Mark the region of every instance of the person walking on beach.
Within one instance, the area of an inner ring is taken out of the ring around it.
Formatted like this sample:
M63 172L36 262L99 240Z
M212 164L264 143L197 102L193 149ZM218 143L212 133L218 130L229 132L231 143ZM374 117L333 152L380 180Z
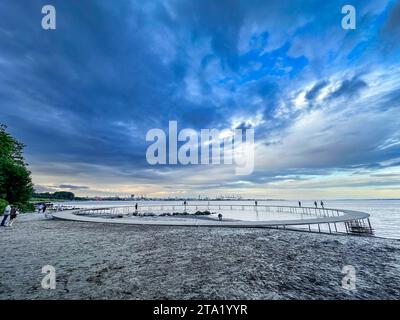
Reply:
M255 206L257 206L258 205L258 201L256 199L255 201Z
M10 215L12 209L10 205L9 206L8 204L4 210L4 214L3 212L4 216L3 219L1 223L1 226L6 226L6 224L7 220Z
M315 208L319 207L318 206L317 202L315 200L314 202Z
M324 209L324 204L322 200L320 202L322 208Z
M300 207L302 206L300 201L298 201L299 208Z
M17 217L19 213L19 212L18 208L14 207L11 209L10 216L10 220L8 226L11 227L12 227L13 224Z

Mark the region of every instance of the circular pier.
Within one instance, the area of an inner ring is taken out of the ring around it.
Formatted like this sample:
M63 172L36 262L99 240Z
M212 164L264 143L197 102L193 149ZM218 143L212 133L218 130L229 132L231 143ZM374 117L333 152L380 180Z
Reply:
M349 210L326 208L265 205L246 205L232 204L216 205L208 204L184 204L180 205L168 204L141 204L137 206L123 206L104 208L92 208L54 212L53 217L57 219L86 222L140 225L216 227L263 228L277 228L298 230L314 232L355 234L362 235L372 235L373 231L369 219L369 213ZM257 219L250 221L246 218L252 212ZM218 214L222 214L223 220L219 220Z

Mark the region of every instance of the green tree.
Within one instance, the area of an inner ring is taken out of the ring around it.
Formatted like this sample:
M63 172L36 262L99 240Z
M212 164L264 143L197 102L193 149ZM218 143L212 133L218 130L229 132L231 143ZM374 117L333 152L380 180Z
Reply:
M30 172L27 168L27 165L23 157L23 151L24 145L11 136L6 130L6 126L1 124L0 127L0 198L7 200L9 203L22 205L27 204L31 197L33 192L33 185L31 179Z
M0 124L0 159L8 159L13 160L16 164L25 165L24 159L22 153L25 146L14 138L8 133L6 132L7 126L3 124Z
M6 200L2 199L0 199L0 216L3 215L5 209L8 204L8 202Z
M61 191L57 192L54 192L53 197L56 199L73 200L75 197L74 193L65 191Z

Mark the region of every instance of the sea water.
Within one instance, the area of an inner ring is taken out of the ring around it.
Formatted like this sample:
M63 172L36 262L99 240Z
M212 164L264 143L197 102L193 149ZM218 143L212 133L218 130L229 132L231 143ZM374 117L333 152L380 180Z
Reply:
M323 200L325 208L347 209L365 212L370 214L370 220L376 236L390 238L400 239L400 200ZM299 219L299 215L286 213L266 212L261 208L256 211L252 209L244 210L223 210L224 219L234 219L248 221ZM104 207L123 206L134 206L137 202L139 206L144 205L157 204L182 205L183 201L72 201L63 203L67 205L73 205L82 208ZM210 211L218 212L218 205L254 205L254 201L210 201ZM258 200L258 205L298 206L298 201L262 201ZM207 205L208 201L187 201L188 205ZM303 207L314 207L313 201L301 201ZM321 206L318 199L318 206ZM201 210L205 209L202 206Z

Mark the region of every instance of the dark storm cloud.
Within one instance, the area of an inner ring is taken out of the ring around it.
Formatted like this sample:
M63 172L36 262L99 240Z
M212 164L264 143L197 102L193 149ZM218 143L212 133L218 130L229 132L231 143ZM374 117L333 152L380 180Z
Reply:
M246 7L242 1L221 0L223 1L204 0L206 1L174 1L174 9L180 18L178 24L190 31L191 42L195 43L204 37L210 37L212 49L217 56L221 58L222 64L234 70L238 69L238 37L245 15L245 9Z
M167 130L168 120L177 120L179 128L229 128L233 116L251 117L261 112L266 123L256 128L256 138L270 134L270 128L279 129L296 121L290 110L287 118L281 119L277 112L298 77L308 83L316 82L314 77L310 81L309 66L321 65L338 56L344 44L351 48L356 45L354 38L336 41L343 31L337 28L340 12L338 3L314 1L239 1L223 0L152 2L89 0L84 1L46 0L35 1L5 0L0 2L0 80L1 122L8 124L10 131L27 144L27 158L38 173L55 175L106 174L143 181L167 181L170 177L162 174L168 169L161 167L156 170L148 166L145 157L147 131L155 127ZM330 99L342 97L355 97L363 90L368 89L367 83L358 76L348 79L343 79L339 88L330 95ZM57 31L45 31L40 28L41 8L45 4L54 4L57 10ZM399 8L397 4L389 13L384 33L398 34ZM327 84L329 80L320 80L306 94L306 99L312 101ZM296 38L306 35L322 37L306 43L292 52ZM336 61L339 71L348 68L347 61ZM333 43L321 43L326 32ZM356 49L352 55L354 64L361 53ZM359 163L366 155L360 155L353 162ZM240 120L243 128L249 126L249 122ZM256 174L248 179L258 181ZM362 8L363 1L355 1ZM273 174L284 176L284 171Z
M368 87L367 83L361 79L357 76L352 77L354 78L344 80L340 85L338 89L337 89L328 96L328 98L332 99L336 98L343 97L347 98L355 96L361 92L364 89Z
M0 40L2 47L7 48L6 56L9 60L2 77L4 85L0 88L0 94L5 100L5 120L14 124L9 130L18 132L32 153L41 152L48 160L71 161L117 165L130 160L132 165L142 165L145 145L144 137L146 130L159 125L166 125L171 115L180 116L172 111L179 101L174 101L174 92L182 79L177 69L185 70L185 65L173 61L174 69L163 65L157 52L147 45L147 35L138 27L140 23L146 24L141 9L135 10L126 1L113 8L108 1L86 1L78 5L54 0L59 19L56 32L45 32L40 29L40 9L43 2L15 2L8 3L7 10L3 10L2 28L7 28L10 35L2 33ZM21 16L22 23L13 20L12 16ZM214 109L210 108L206 113L211 119ZM14 38L26 39L15 43Z
M382 37L387 50L392 50L399 47L400 39L400 2L397 2L392 8L389 14L389 16L382 30Z
M86 1L79 4L62 1L53 1L58 13L57 30L53 32L46 32L40 29L40 10L45 1L31 2L14 1L3 4L1 28L8 31L0 34L0 43L6 50L2 56L7 62L2 78L4 84L0 89L0 94L4 102L4 121L11 124L10 130L17 133L28 145L28 152L52 161L99 163L118 167L129 161L131 166L145 166L144 156L146 144L144 139L146 131L155 127L166 128L169 120L174 119L184 126L199 128L223 125L225 115L211 102L203 105L183 100L179 93L184 86L183 80L189 66L184 47L178 48L179 52L167 65L162 63L164 45L151 40L150 32L160 32L155 26L158 19L168 27L176 27L163 6L159 5L149 13L152 6L141 8L126 1L115 6L106 1ZM191 33L190 43L202 37L212 36L212 46L216 54L227 66L234 67L236 59L237 34L241 23L241 13L238 6L227 3L208 1L195 4L181 3L174 10L183 17L179 22ZM200 12L202 20L190 26ZM227 4L230 9L229 13L225 10ZM16 43L15 38L24 39ZM22 18L17 22L13 17Z
M60 189L79 190L83 190L88 189L90 188L87 186L81 186L65 184L61 184L56 187Z
M305 96L307 100L314 100L314 99L319 93L319 92L329 84L329 81L323 80L314 85L306 94L306 96Z

